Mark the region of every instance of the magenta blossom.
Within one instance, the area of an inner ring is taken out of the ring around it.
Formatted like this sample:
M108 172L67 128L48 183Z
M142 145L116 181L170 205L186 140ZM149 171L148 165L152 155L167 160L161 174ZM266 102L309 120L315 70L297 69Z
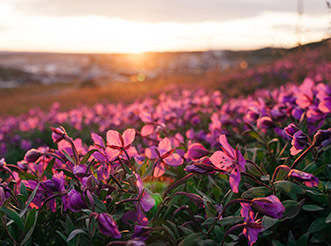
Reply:
M82 209L87 209L88 207L87 203L83 200L82 195L74 189L70 191L68 195L68 204L70 209L74 212L78 212Z
M151 196L144 188L142 181L139 175L137 174L135 174L137 180L136 183L137 186L139 191L139 197L140 197L139 201L140 205L143 209L146 212L150 210L155 205L155 201Z
M285 133L287 134L290 139L292 139L291 144L292 144L292 148L290 149L291 155L295 155L302 151L305 147L307 144L308 139L307 137L295 124L291 123L286 127L284 129Z
M136 218L139 224L145 226L148 224L148 220L146 216L145 217L145 212L147 212L155 205L155 201L151 196L144 188L142 181L139 175L137 174L135 174L137 180L136 182L137 188L138 186L139 196L137 205L137 209Z
M102 233L107 236L112 236L115 238L121 238L121 235L119 231L116 223L113 219L110 214L106 213L96 214L95 219L96 219L98 223L98 227L101 233Z
M230 146L225 135L222 135L219 137L219 141L221 145L222 149L222 151L216 151L210 158L210 160L216 167L217 168L230 174L229 180L231 188L233 192L238 193L238 187L240 182L241 176L240 172L241 172L245 171L245 167L246 161L238 149L238 148L234 149Z
M212 163L208 157L203 157L205 158L201 158L198 162L196 162L190 165L187 165L184 169L185 171L200 174L207 175L215 173L217 169L216 168L213 163Z
M187 157L192 160L197 160L209 154L209 152L202 144L198 143L193 143L188 146Z
M153 159L157 160L155 161L154 174L153 172L154 177L158 177L162 176L165 172L165 165L176 166L183 164L183 160L177 153L173 153L175 149L172 148L171 142L168 138L164 138L159 144L158 147L154 146L153 145L150 149L146 149L145 154L149 159Z
M241 211L241 215L244 219L245 223L244 222L245 227L243 230L244 237L245 236L248 240L248 245L251 246L256 242L258 235L258 234L263 228L261 224L260 220L255 220L254 212L253 211L251 207L251 206L246 203L240 203L242 207Z
M131 158L135 149L135 148L131 146L131 145L135 138L136 131L133 129L128 129L124 131L122 136L119 132L118 132L114 130L109 130L107 133L107 146L110 150L108 154L110 155L112 160L113 160L118 157L123 155L125 159L126 158ZM125 155L127 154L128 156Z
M263 214L275 218L280 218L282 217L285 210L285 208L278 198L274 195L270 195L270 196L263 198L256 198L252 200L252 207L254 208Z
M293 136L293 138L291 142L292 146L291 150L290 148L291 155L295 155L302 151L305 147L306 147L308 138L307 137L301 130L298 130Z
M291 177L299 181L303 181L305 185L309 187L313 187L318 185L319 181L314 175L301 171L294 169L293 169L289 172L288 177Z

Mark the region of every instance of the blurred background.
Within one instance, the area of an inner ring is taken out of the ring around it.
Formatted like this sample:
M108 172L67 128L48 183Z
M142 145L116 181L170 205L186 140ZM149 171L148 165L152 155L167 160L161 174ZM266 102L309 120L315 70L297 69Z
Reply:
M56 101L65 109L82 104L92 105L99 101L126 102L158 92L166 87L174 84L182 86L203 86L214 89L220 89L229 94L235 96L250 92L269 83L279 85L289 80L298 81L307 75L307 68L298 63L298 57L308 60L315 56L314 63L320 59L330 61L331 8L330 1L320 0L203 0L171 0L167 1L155 0L123 0L119 1L107 0L0 0L0 94L1 98L0 115L8 115L24 113L36 106L46 110ZM281 74L267 75L268 79L263 77L261 70L280 65L292 70L291 77ZM250 88L241 88L237 82L248 77L252 80ZM251 76L259 70L259 77Z

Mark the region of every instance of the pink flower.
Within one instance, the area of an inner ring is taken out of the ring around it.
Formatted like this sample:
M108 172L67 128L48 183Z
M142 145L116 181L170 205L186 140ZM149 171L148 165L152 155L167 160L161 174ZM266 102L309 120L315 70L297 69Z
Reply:
M107 147L111 150L107 153L111 156L111 160L113 160L118 157L124 154L124 158L127 153L131 159L131 156L132 158L133 152L135 152L135 148L131 146L131 145L135 138L136 131L133 129L128 129L123 132L123 136L118 132L114 130L109 130L107 133Z
M280 218L282 217L285 210L285 208L278 198L274 195L270 195L270 196L263 198L256 198L252 200L252 204L253 208L266 215L275 218Z
M255 220L254 212L253 211L250 205L249 205L245 203L240 203L242 207L241 211L241 215L244 219L246 227L243 230L243 232L244 236L248 239L249 245L248 243L249 246L253 245L256 241L258 236L258 234L262 229L261 223L259 220Z
M145 214L145 212L147 212L155 205L155 201L152 197L144 188L144 186L140 177L138 174L135 174L137 180L136 183L137 186L139 191L139 196L137 205L137 209L136 218L139 224L142 225L147 225L148 223L148 219Z
M145 153L148 158L150 159L154 159L156 160L153 174L155 177L159 177L163 175L165 171L165 165L177 166L183 164L183 160L177 153L173 153L175 149L172 148L171 142L168 138L164 138L158 145L158 147L154 146L153 145L150 149L146 149Z
M299 181L303 181L306 186L311 187L318 186L319 181L314 175L301 171L294 169L293 169L289 172L288 176L293 178Z
M188 148L187 155L189 159L193 160L197 160L209 154L209 152L204 146L199 143L194 143L188 146Z
M234 150L229 144L225 135L221 135L219 138L219 141L221 145L222 149L222 151L217 151L210 157L210 161L219 169L224 171L230 173L229 181L230 183L231 188L233 192L238 193L238 188L240 181L241 177L240 172L241 172L245 171L245 167L246 161L245 159L237 148Z

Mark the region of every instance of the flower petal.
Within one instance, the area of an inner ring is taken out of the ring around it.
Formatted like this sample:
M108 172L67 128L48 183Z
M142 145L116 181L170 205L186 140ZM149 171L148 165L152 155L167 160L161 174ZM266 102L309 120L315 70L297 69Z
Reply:
M124 147L128 146L129 145L134 141L136 132L134 129L130 128L130 129L125 130L122 136L123 136L124 143Z
M149 211L153 206L154 208L155 202L155 201L152 197L148 192L144 191L141 198L140 202L141 206L145 212Z
M166 153L170 151L172 149L171 140L170 142L169 138L165 138L159 143L158 148L161 156L162 156Z
M241 176L240 172L239 172L237 167L235 167L232 171L230 175L229 180L230 186L232 190L234 193L238 193L238 187L240 182Z
M163 160L167 163L167 164L173 166L177 166L183 164L183 159L176 153L174 153L172 154Z
M235 156L235 152L234 150L229 144L225 135L223 133L219 138L219 142L222 146L223 149L233 160Z
M120 133L114 130L108 130L107 133L107 145L109 146L113 146L122 147L121 139L120 138Z
M233 159L229 158L229 157L225 152L221 151L217 151L210 157L210 161L216 166L216 168L220 169L224 171L228 171L232 170L233 164Z

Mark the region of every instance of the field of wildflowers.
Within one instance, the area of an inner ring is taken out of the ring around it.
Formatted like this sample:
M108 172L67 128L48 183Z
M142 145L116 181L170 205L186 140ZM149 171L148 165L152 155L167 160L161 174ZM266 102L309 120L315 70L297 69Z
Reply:
M330 146L331 138L331 91L329 75L322 71L330 71L330 63L321 67L316 64L316 73L311 74L299 83L289 83L273 90L261 89L247 96L229 97L225 91L171 87L155 97L147 97L128 104L96 104L91 107L83 106L62 112L58 104L54 104L48 112L33 109L27 114L2 118L0 132L1 174L0 199L1 227L0 231L1 245L197 245L331 245L331 150Z

